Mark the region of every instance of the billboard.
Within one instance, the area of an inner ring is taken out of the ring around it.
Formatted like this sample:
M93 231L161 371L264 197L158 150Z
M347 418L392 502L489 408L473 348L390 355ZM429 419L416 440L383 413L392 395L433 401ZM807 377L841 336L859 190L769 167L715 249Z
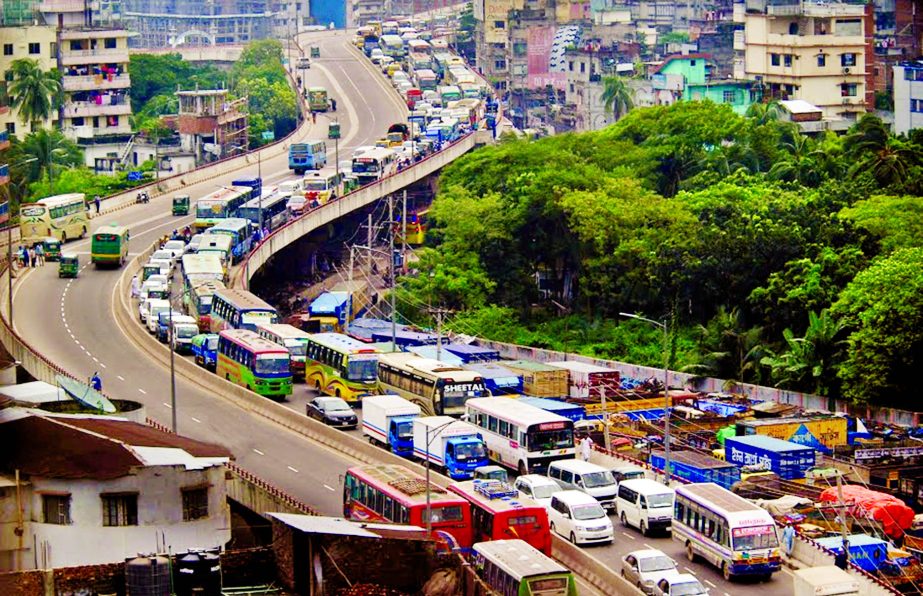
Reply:
M538 88L551 85L559 89L564 89L566 82L566 74L562 72L551 72L551 65L552 50L555 45L555 28L551 26L544 27L530 27L528 31L527 59L528 69L527 85L531 88Z

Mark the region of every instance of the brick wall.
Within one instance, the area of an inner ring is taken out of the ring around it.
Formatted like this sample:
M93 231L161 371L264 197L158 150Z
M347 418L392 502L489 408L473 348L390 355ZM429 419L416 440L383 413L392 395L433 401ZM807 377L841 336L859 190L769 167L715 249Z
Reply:
M275 556L271 547L258 547L256 548L223 552L220 556L222 568L222 577L223 583L226 587L251 586L271 583L276 581L275 564Z
M44 584L46 572L39 570L32 571L11 572L0 574L0 594L7 596L44 596Z
M273 536L272 547L274 552L276 564L276 575L281 584L286 590L295 591L294 530L277 520L272 520Z
M84 594L88 592L92 594L125 594L125 568L124 563L113 563L109 564L62 568L54 570L54 593L59 596L67 596L73 594Z

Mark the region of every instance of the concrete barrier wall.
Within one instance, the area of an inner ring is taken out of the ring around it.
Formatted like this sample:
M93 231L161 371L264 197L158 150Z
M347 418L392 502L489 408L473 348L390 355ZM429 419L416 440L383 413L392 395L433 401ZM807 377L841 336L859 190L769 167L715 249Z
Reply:
M794 544L791 556L805 567L828 566L834 564L834 554L812 540L799 537ZM847 571L858 583L860 596L890 596L902 593L897 590L885 585L876 577L852 564Z

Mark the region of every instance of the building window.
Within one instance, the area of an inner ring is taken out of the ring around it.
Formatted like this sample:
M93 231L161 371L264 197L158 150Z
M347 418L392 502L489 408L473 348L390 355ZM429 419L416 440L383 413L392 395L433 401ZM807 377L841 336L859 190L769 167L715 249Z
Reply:
M843 97L853 97L857 96L858 92L858 85L855 83L840 84L842 98Z
M574 63L573 61L569 61L568 64L569 71L573 72L574 70Z
M34 42L30 42L28 45L28 51L30 55L36 55L41 53L40 47L40 43Z
M183 489L182 493L183 521L192 521L208 517L208 487Z
M495 60L494 65L495 70L505 70L507 66L506 60L502 59L497 59L499 60Z
M49 45L49 57L52 58L56 58L57 56L57 43L52 41Z
M841 55L841 66L845 67L856 66L856 53L845 53Z
M14 52L14 48L13 44L7 43L3 45L3 55L6 56L12 56Z
M919 69L910 68L904 67L904 79L908 81L919 81L923 80L923 70Z
M16 130L16 126L14 122L9 122L7 123L6 124L6 129L8 133L12 135L15 134Z
M736 103L736 92L733 90L723 90L723 103Z
M505 29L505 21L494 21L494 28L497 29Z
M126 526L134 526L138 525L137 511L137 494L112 494L108 495L101 495L103 508L103 526L109 527Z
M923 113L923 99L910 99L910 112L917 113Z
M780 55L775 53L771 53L770 55L771 65L774 66L779 66L780 64Z
M790 54L784 54L783 57L784 66L788 68L792 67L792 55Z
M72 125L75 126L84 126L85 122L84 117L76 117L72 119Z
M817 57L817 66L820 67L825 67L826 65L826 55L824 54L819 54Z
M582 62L580 64L580 73L585 73L586 71L586 63Z
M71 495L58 495L42 494L43 518L43 522L48 524L67 525L71 524L70 515L70 505Z
M107 49L116 49L117 45L117 41L116 38L106 38L104 41L104 48Z

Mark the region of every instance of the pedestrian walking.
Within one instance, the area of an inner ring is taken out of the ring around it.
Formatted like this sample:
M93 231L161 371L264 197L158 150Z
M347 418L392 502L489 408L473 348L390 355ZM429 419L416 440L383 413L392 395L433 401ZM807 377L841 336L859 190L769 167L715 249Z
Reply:
M331 106L332 111L335 112L337 111L337 103L335 99L331 98L330 100Z
M18 263L20 268L23 268L27 258L27 252L25 246L21 246L17 252Z
M34 247L29 249L29 259L31 263L31 267L36 267L36 258L35 251Z
M316 124L316 119L317 115L315 111L312 108L311 113L312 123Z
M90 387L96 391L101 391L102 385L101 379L98 374L98 372L94 372L92 376L89 381Z
M131 281L131 298L140 298L140 281L138 275L134 275Z
M97 216L100 212L100 208L101 204L100 196L97 194L94 199L95 209L96 207L96 212Z
M586 436L581 443L581 454L584 461L589 461L593 446L594 442L590 436Z
M783 531L783 544L785 551L788 556L792 556L791 555L793 549L795 534L795 529L791 521L788 521Z
M44 266L45 262L44 261L44 252L42 244L37 244L35 248L35 256L39 266Z
M842 549L835 554L835 558L834 562L835 566L841 568L839 569L847 570L848 566L848 551L849 545L848 541L843 541Z

